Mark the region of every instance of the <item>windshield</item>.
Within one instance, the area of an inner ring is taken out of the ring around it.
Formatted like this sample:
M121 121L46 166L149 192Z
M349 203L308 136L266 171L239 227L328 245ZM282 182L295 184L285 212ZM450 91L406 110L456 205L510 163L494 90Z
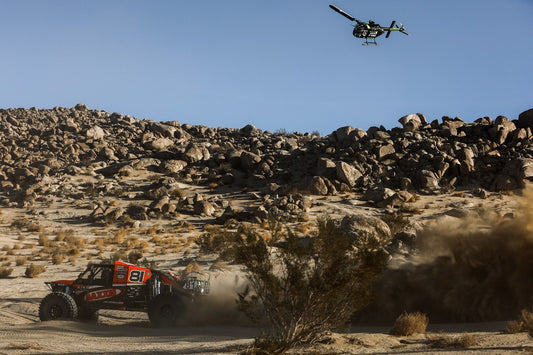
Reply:
M77 283L83 284L100 285L106 286L111 285L112 281L113 274L113 270L111 266L105 265L90 265L87 269L78 276Z

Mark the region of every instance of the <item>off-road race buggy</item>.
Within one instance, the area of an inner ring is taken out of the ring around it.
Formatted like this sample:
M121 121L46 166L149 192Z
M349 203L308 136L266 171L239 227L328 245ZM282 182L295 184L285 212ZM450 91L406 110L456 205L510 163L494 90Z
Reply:
M156 327L164 327L176 325L186 309L188 303L194 302L195 298L209 294L209 281L201 280L196 277L189 277L182 280L172 273L138 266L126 262L116 261L112 263L89 264L86 270L80 274L76 280L64 280L45 282L52 292L42 299L39 310L39 316L42 321L58 319L69 319L96 320L100 309L135 311L142 311L147 312L152 325Z

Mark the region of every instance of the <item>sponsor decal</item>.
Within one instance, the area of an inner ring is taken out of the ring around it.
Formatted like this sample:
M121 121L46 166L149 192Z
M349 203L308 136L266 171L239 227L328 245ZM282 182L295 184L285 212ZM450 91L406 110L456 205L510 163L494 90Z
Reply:
M100 289L102 290L98 290L87 293L85 297L86 301L90 302L99 301L111 298L119 295L123 292L122 291L121 289Z

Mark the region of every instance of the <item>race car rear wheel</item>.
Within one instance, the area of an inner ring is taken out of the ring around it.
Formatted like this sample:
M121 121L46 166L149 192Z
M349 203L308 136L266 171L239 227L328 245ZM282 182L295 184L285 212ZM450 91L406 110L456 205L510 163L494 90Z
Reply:
M178 296L169 294L155 296L148 308L148 316L153 327L168 327L175 326L183 313L184 309L184 303Z
M39 316L41 321L45 321L59 319L73 319L77 318L78 314L78 307L74 299L69 295L65 293L61 292L53 292L44 297L40 304L39 311Z

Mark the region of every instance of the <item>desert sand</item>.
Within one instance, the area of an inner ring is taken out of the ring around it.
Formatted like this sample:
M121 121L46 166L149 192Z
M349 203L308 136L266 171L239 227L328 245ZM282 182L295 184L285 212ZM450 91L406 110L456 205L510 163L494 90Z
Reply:
M139 353L222 354L237 353L252 343L260 331L235 310L235 293L245 277L236 265L227 269L209 271L213 286L210 298L188 317L184 325L169 329L154 329L150 327L146 314L133 312L102 311L97 324L69 321L40 322L38 318L39 301L49 292L44 281L75 278L89 260L98 260L96 252L90 244L84 256L56 265L46 262L46 271L34 278L24 277L26 265L12 266L13 271L9 278L0 279L0 352L8 354L61 353ZM331 334L327 344L317 344L310 348L294 349L294 353L383 354L428 354L441 353L480 354L510 354L530 352L533 348L533 340L525 333L505 334L506 322L495 322L434 324L430 321L427 334L399 337L388 334L393 324L360 325ZM501 215L511 212L518 207L515 194L494 194L487 199L466 198L462 193L435 196L423 196L413 204L423 212L412 216L418 221L453 219L446 211L460 206L489 205ZM31 219L49 233L59 228L74 228L75 235L90 239L106 233L88 223L74 222L81 209L58 202L51 205L33 206ZM0 231L0 245L21 245L13 257L24 255L30 258L42 247L24 248L24 244L36 244L40 232L19 231L11 226L13 221L28 215L27 209L2 208ZM323 200L311 209L314 216L327 212L333 216L347 213L356 206L371 215L379 211L354 197L348 200L335 197ZM194 251L191 255L174 254L160 255L149 251L145 256L158 262L159 268L177 271L185 267L183 259L200 260L206 268L216 260L214 256L196 256ZM466 332L476 337L478 344L467 349L437 349L430 347L428 339L435 336L459 336ZM183 215L183 219L199 226L206 222L205 218ZM198 232L196 228L185 234L182 239ZM146 221L144 228L159 222ZM241 199L238 203L247 204L254 202ZM190 187L197 193L198 187Z

